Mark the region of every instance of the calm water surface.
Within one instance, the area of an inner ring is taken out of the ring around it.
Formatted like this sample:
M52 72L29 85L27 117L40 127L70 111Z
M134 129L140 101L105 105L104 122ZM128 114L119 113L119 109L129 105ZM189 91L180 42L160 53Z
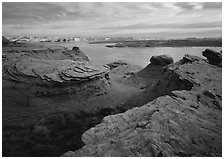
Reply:
M189 54L198 56L204 58L202 55L202 51L203 51L207 48L209 48L217 51L221 51L223 49L220 47L166 47L144 48L133 48L129 47L121 48L108 48L104 46L107 44L99 44L77 43L73 43L69 42L71 43L55 43L55 44L64 46L69 48L70 49L74 46L78 46L89 58L91 60L97 63L104 64L118 60L122 60L144 67L150 63L150 60L151 56L156 55L166 54L172 56L175 62L176 61L180 60L185 54Z

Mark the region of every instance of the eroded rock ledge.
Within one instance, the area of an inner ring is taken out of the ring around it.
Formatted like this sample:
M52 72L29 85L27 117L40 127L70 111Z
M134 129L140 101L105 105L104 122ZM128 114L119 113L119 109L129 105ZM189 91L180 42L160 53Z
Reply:
M194 56L186 55L183 59L176 63L168 66L163 73L163 77L154 88L154 92L157 93L165 90L171 93L160 97L140 107L133 108L123 113L108 116L103 119L101 123L85 132L82 136L82 141L86 144L82 148L74 152L71 151L64 154L63 156L127 156L131 157L162 156L222 156L222 108L221 104L222 96L221 90L222 86L221 68L209 64L204 60ZM168 90L174 87L180 87L175 80L179 78L182 82L178 84L188 84L181 90Z
M73 47L73 49L69 50L65 48L39 48L35 49L32 47L22 47L20 51L18 48L16 53L15 50L9 48L9 50L5 49L6 54L5 61L3 66L4 74L4 78L19 82L35 84L40 84L38 85L45 84L60 83L67 84L73 82L78 82L89 81L97 78L104 77L104 75L108 73L109 69L107 66L96 65L89 61L88 57L77 47Z
M76 61L70 60L47 60L31 58L27 57L28 58L23 58L5 68L9 75L12 80L16 80L22 82L31 82L32 78L34 80L41 80L42 82L46 81L51 82L64 83L74 81L87 81L92 79L97 78L104 74L108 72L108 68L101 66L94 65L90 63Z

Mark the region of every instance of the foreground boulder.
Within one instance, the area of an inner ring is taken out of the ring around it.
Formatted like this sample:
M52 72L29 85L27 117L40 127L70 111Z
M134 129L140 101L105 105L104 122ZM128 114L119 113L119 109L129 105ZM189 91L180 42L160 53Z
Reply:
M167 55L160 55L158 56L152 56L150 60L151 64L156 65L162 65L163 66L173 63L173 58L171 56Z
M207 50L203 51L202 55L206 57L208 60L210 64L218 66L221 66L222 62L222 54L221 53L210 49L205 49Z
M125 157L178 156L222 156L222 106L221 102L222 98L222 72L221 68L212 66L208 64L202 59L187 55L184 59L166 68L162 74L162 79L158 81L156 85L151 88L145 90L144 94L148 94L150 99L154 93L154 100L142 106L130 109L124 113L108 116L103 119L101 123L85 132L82 136L82 141L86 144L82 148L74 152L70 151L62 156L116 156Z

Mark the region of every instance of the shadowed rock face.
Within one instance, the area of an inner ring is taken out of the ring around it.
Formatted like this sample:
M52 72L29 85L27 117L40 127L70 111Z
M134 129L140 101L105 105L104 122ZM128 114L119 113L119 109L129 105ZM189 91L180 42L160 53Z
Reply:
M2 46L8 46L10 43L10 41L3 36L2 37Z
M150 60L151 63L149 64L144 68L138 71L134 74L129 74L133 76L131 76L127 78L127 81L130 83L134 83L135 86L141 89L144 89L148 87L151 87L157 83L162 77L162 73L165 67L169 64L173 63L173 58L167 55L161 55L159 56L152 56ZM141 100L143 99L138 99Z
M139 75L137 76L144 77L157 79L161 78L163 69L168 65L172 63L173 63L173 58L168 55L160 55L158 56L152 56L150 60L151 63L147 65L144 69L140 70L137 74Z
M118 108L122 107L123 103L130 95L135 94L140 90L127 86L115 80L119 78L116 75L108 77L108 67L96 65L86 60L75 60L64 53L70 50L60 47L55 48L49 47L45 47L31 46L26 43L22 44L17 44L3 49L3 51L6 55L3 65L3 102L3 156L59 156L71 149L79 149L84 144L81 140L81 136L85 131L99 123L104 116L120 112L125 110ZM75 47L74 52L78 49Z
M174 64L169 65L162 73L162 79L153 87L151 92L161 96L160 97L140 107L133 108L123 113L108 116L103 119L101 123L85 132L82 136L82 141L86 144L82 148L74 152L70 151L64 154L63 156L114 156L130 157L171 156L222 156L222 108L221 103L222 97L221 68L210 65L204 60L194 56L186 55L183 59ZM162 96L165 90L169 95ZM145 93L151 89L145 89Z
M221 61L222 63L222 54L221 53L210 49L205 49L207 50L203 51L202 55L205 56L208 60L210 64L217 66L221 66L222 65Z

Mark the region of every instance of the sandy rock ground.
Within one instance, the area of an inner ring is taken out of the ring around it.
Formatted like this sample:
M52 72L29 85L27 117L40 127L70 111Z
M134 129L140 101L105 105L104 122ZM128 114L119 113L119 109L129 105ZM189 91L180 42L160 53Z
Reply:
M95 64L78 48L74 46L72 50L59 46L47 46L38 44L16 43L8 43L3 48L2 62L3 68L2 76L3 80L2 87L3 109L3 156L99 156L134 156L138 157L147 156L221 156L222 142L221 138L222 96L222 69L220 65L216 66L198 57L187 55L181 60L173 64L171 58L168 66L150 63L147 67L143 68L125 62L119 61L103 66Z

